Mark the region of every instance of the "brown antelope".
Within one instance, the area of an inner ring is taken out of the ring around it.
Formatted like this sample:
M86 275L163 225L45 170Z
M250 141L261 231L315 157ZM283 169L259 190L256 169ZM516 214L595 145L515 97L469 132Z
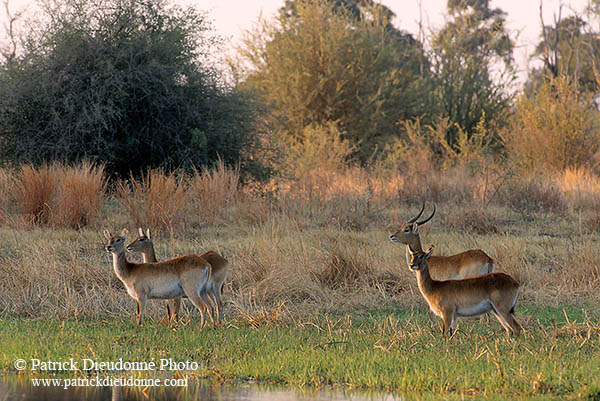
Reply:
M443 334L445 338L448 333L451 337L456 329L458 317L478 316L492 311L506 330L508 335L513 334L517 337L520 333L521 327L514 317L514 308L516 304L519 291L519 283L510 276L503 273L490 273L471 278L456 280L437 281L432 279L429 271L428 260L431 256L433 245L426 252L418 251L414 252L410 251L410 260L409 267L417 273L417 277L419 289L433 313L442 318L443 322Z
M142 254L143 263L154 263L158 262L154 249L149 229L147 229L146 235L140 226L139 231L140 236L136 240L126 247L127 251L132 253L137 252ZM178 313L181 302L181 297L170 299L165 299L165 302L167 310L167 322L171 324L171 321L178 322Z
M213 251L209 251L200 255L211 265L211 276L207 286L207 290L209 295L213 300L216 307L216 314L215 318L220 321L222 317L222 304L221 297L225 280L229 269L229 262L219 254ZM126 247L129 252L141 252L144 263L157 261L152 238L148 228L145 234L143 230L140 226L139 231L139 237ZM168 318L171 319L171 312L176 322L181 301L181 298L176 298L172 300L173 312L170 311L169 299L166 301Z
M494 264L493 259L480 249L466 251L455 255L447 256L431 256L429 260L430 273L435 280L457 280L472 277L483 274L494 272ZM436 208L434 204L432 214L427 218L421 221L417 222L417 220L423 213L425 206L424 201L421 210L415 217L402 225L399 230L390 236L392 242L400 243L406 245L406 259L409 264L411 252L423 252L418 228L432 219L436 212Z
M132 263L127 261L125 254L125 240L129 230L124 229L120 235L111 235L109 231L105 229L104 234L108 241L105 250L113 255L113 266L115 273L125 286L129 295L137 301L137 317L138 325L141 325L145 312L147 299L168 299L179 298L186 295L201 314L201 326L204 326L204 310L208 308L209 302L207 293L211 275L211 266L207 260L198 255L191 254L157 263Z

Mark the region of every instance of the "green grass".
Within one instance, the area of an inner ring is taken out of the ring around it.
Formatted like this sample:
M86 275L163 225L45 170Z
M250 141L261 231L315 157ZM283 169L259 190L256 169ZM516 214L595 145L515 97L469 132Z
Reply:
M163 323L148 321L139 329L131 319L45 321L17 318L0 320L0 368L13 373L13 362L16 358L50 360L91 358L97 361L159 361L162 357L178 361L198 361L200 368L194 372L185 372L190 376L233 382L248 380L297 386L340 386L423 394L532 396L539 395L597 397L600 393L600 315L580 309L540 308L530 305L519 309L518 317L527 330L518 339L508 339L495 319L461 321L457 335L452 340L443 340L436 327L421 310L397 309L358 314L313 316L300 320L290 315L288 320L251 327L238 318L216 328L200 329L195 319L174 329Z
M184 218L167 231L152 226L159 260L213 249L232 262L224 291L226 324L216 329L198 329L198 312L188 305L181 313L184 321L175 331L160 321L166 313L163 302L149 301L144 327L135 327L134 302L115 275L102 232L106 228L119 232L124 226L137 233L135 221L115 198L106 198L97 221L79 230L23 224L18 218L4 220L0 233L0 369L14 378L13 362L16 358L39 359L89 358L99 361L145 361L169 357L176 361L197 360L201 368L184 374L203 379L232 382L258 381L309 389L327 387L393 391L427 397L495 396L544 397L600 396L599 368L600 284L600 218L596 210L600 180L581 201L558 202L542 188L505 193L486 207L472 196L477 186L460 186L463 180L439 181L436 218L420 228L423 245L436 244L436 255L448 255L479 247L494 259L498 270L516 278L521 284L516 317L527 330L518 340L509 340L495 319L462 321L455 339L446 342L425 315L426 304L405 261L405 248L389 241L389 234L415 214L422 199L432 202L430 194L394 187L398 182L383 183L371 194L373 181L351 175L290 187L290 193L240 191L230 205L208 199L214 209L204 217L198 204L189 204Z

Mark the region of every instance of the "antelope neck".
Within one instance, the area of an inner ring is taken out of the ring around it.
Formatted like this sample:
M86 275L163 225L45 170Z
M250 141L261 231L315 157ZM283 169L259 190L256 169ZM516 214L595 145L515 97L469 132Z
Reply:
M430 294L433 290L433 281L430 275L428 266L426 262L417 272L416 271L418 284L419 288L423 294Z
M420 240L419 238L416 245L417 249L413 249L411 245L412 244L407 244L406 251L406 260L408 265L410 266L411 253L422 252L423 252Z
M155 263L158 261L157 260L153 246L149 251L142 253L143 262L146 263Z
M115 273L120 280L124 280L128 277L129 273L128 264L130 263L126 259L124 251L119 253L112 253L113 259L113 265Z
M409 250L413 253L420 252L422 253L423 252L422 247L420 241L417 244L417 249L413 249L411 245L409 244L407 244L407 250Z

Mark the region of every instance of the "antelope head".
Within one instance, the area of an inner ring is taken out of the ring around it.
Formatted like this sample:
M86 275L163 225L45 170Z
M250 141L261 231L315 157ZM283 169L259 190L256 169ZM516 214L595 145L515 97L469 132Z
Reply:
M401 243L407 245L411 245L412 249L417 249L416 244L420 243L418 227L428 222L432 219L435 214L436 210L435 203L433 206L433 210L430 216L423 220L417 221L421 216L425 208L425 202L423 202L422 207L419 213L414 217L406 222L402 224L398 231L391 235L390 234L390 239L392 242Z
M416 252L413 252L409 250L410 254L410 261L409 266L411 270L417 271L422 270L425 266L427 261L431 255L433 250L434 245L432 245L424 252L420 251Z
M126 248L128 252L145 252L149 250L153 245L153 241L151 236L150 229L147 229L145 233L141 227L139 229L139 237L132 242Z
M104 237L108 240L108 244L105 247L106 252L119 254L124 252L124 245L126 237L128 233L128 231L125 227L122 231L121 235L112 235L108 230L104 230Z

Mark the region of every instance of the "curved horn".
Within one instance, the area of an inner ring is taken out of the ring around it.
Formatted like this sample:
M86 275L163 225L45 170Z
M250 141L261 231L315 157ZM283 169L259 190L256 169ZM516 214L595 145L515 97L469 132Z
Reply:
M424 210L425 206L425 201L423 201L422 207L419 213L412 219L406 222L407 224L411 224L415 222L422 214Z
M436 207L434 203L433 205L433 211L431 215L427 218L426 219L421 221L416 224L421 225L422 225L428 222L428 221L432 219L435 214L436 210Z

